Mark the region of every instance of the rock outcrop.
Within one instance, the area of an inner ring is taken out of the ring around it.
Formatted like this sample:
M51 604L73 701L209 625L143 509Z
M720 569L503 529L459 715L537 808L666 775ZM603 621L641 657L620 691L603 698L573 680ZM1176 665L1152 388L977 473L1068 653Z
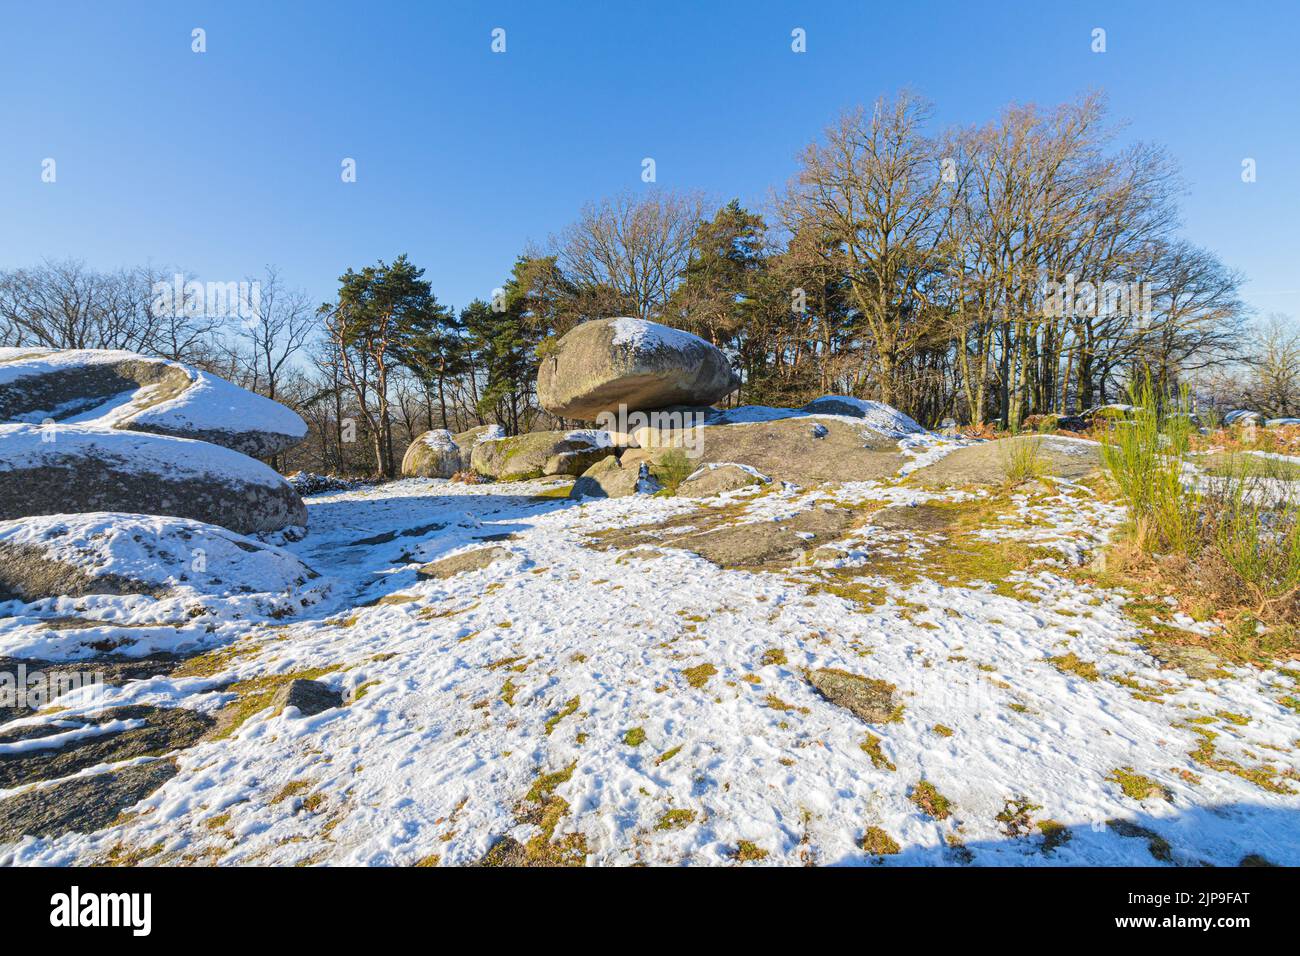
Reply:
M91 512L117 512L183 517L225 527L243 534L274 531L307 524L307 511L296 491L276 472L262 463L219 445L161 435L109 430L77 425L34 426L0 424L0 520L46 515Z
M267 601L303 601L318 574L290 553L220 527L180 518L118 513L93 513L41 516L0 522L0 601L19 600L30 602L58 596L75 597L93 594L146 594L158 599L181 588L195 596L265 595Z
M725 397L740 384L722 351L697 336L649 321L626 317L584 322L560 338L540 363L537 390L540 405L559 417L593 421L604 412L617 413L621 405L630 411L677 405L709 405Z
M1099 471L1102 467L1099 443L1080 438L1052 435L1026 435L969 445L957 449L933 463L912 473L910 480L920 485L938 487L969 485L1001 485L1014 475L1024 478L1040 475L1079 480Z
M599 460L615 453L605 433L589 430L572 431L541 431L505 438L483 440L474 445L471 457L471 469L480 475L502 481L514 481L553 475L578 476Z
M114 350L49 350L0 348L0 421L38 424L49 421L91 424L110 429L161 434L210 442L253 457L268 458L288 450L304 438L308 429L301 418L285 406L182 363Z
M57 514L114 512L190 518L244 533L270 532L307 524L307 512L297 492L277 473L254 458L279 455L306 436L303 419L284 406L184 364L115 350L51 350L0 348L0 438L0 520Z

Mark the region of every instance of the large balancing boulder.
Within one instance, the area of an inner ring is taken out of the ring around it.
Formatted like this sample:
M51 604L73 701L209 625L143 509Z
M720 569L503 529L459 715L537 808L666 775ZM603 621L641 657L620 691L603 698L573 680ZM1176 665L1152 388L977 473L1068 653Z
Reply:
M78 425L48 425L0 424L0 520L43 515L92 512L118 512L182 517L217 525L244 534L274 531L307 524L307 510L297 493L279 474L260 462L219 445L169 436Z
M721 350L695 335L645 320L624 317L584 322L560 338L553 349L539 364L537 398L544 409L563 418L593 421L603 413L617 414L621 405L630 411L677 405L706 406L721 399L737 388L740 382Z
M39 424L50 420L202 440L258 458L268 458L292 448L306 436L307 428L301 417L285 406L183 363L114 350L53 350L26 348L0 348L0 421Z

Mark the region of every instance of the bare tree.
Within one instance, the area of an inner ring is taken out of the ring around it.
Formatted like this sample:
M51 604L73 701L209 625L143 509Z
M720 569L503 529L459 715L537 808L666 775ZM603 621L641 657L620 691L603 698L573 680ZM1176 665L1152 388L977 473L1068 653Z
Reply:
M597 296L605 309L615 306L643 318L659 316L685 270L695 229L706 213L706 202L700 194L656 191L642 197L630 192L583 206L579 219L551 241L557 246L560 268L587 295ZM598 294L599 290L611 290L617 294L617 304Z

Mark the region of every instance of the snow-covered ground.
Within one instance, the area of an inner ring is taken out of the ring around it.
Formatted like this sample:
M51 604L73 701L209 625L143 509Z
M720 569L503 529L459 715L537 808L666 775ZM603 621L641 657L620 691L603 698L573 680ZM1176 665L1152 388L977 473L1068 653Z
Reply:
M118 845L150 852L149 862L397 864L477 862L501 836L557 848L590 864L728 864L739 858L782 864L1234 864L1253 853L1282 864L1300 865L1300 714L1282 701L1297 694L1294 672L1241 667L1204 681L1161 666L1142 648L1121 596L1081 583L1072 573L1123 518L1117 509L1070 485L1020 495L971 540L1030 545L1040 562L983 585L944 574L874 575L872 560L897 553L920 562L943 556L936 532L860 525L835 544L836 552L765 572L721 569L685 549L645 546L604 550L592 546L599 531L784 520L816 508L978 503L982 495L867 481L830 490L749 490L706 502L646 496L581 502L543 495L554 482L483 485L411 480L309 498L311 535L282 547L318 573L308 608L276 618L248 599L200 588L206 613L189 621L143 597L107 597L32 609L0 623L0 653L79 657L79 630L46 631L35 618L60 613L98 620L93 639L115 638L120 653L230 646L205 673L134 681L90 699L61 698L56 743L74 739L87 708L146 703L215 712L236 699L231 682L303 673L344 691L351 703L305 718L295 708L253 715L233 735L175 753L180 772L108 830L0 846L0 865L93 862ZM830 667L890 683L901 710L892 721L869 725L813 690L805 671ZM440 579L417 576L420 564L487 546L505 552L485 567ZM886 595L878 606L825 586L827 575L856 574ZM862 850L863 837L880 830L900 849L883 857ZM945 814L920 808L924 780L950 803Z

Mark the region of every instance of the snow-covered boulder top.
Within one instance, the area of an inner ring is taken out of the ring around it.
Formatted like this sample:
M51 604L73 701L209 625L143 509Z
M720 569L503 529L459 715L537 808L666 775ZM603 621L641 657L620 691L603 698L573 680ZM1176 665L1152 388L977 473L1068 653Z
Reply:
M0 352L0 421L38 424L47 420L200 439L262 459L288 450L304 438L308 429L302 419L287 407L187 365L125 351L2 348Z
M216 526L183 518L104 512L80 514L60 514L0 522L0 600L36 601L49 597L133 593L159 595L181 588L205 595L284 593L301 588L318 575L290 553Z
M556 416L592 421L604 412L615 413L624 405L629 412L678 405L706 406L723 398L740 384L722 351L695 335L642 319L622 317L584 322L563 335L540 363L537 388L539 404Z
M307 524L306 510L296 492L278 473L260 462L220 445L165 435L107 429L94 425L51 425L0 424L0 520L59 513L112 511L185 517L216 524L245 534Z

